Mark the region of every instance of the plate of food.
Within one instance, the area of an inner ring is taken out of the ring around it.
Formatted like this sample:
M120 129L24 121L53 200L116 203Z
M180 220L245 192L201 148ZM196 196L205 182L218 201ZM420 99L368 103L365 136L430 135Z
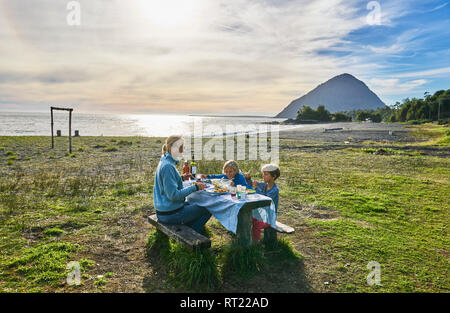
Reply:
M247 194L252 194L256 193L256 191L252 189L248 189L246 190Z
M225 189L219 188L215 188L211 189L206 189L205 191L211 194L220 195L226 194L230 192L229 191Z

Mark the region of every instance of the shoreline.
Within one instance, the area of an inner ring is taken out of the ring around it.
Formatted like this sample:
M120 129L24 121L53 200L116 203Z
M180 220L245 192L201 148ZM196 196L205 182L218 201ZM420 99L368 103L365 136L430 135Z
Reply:
M348 141L349 137L355 141L386 141L399 142L409 141L407 134L409 131L406 124L367 123L362 123L348 122L346 123L334 123L314 124L292 125L284 129L279 129L279 138L284 139L327 142L341 142ZM76 140L81 137L89 138L95 137L102 138L114 137L127 138L135 137L136 138L165 138L165 136L126 135L83 135L81 129L81 136L77 137L72 136L72 139ZM51 134L39 135L4 135L0 134L0 137L46 137L50 138ZM226 133L216 136L202 136L202 138L215 138L235 136L244 133ZM66 138L69 136L65 135L60 138ZM325 129L334 129L330 131L325 131ZM193 136L191 138L199 138ZM270 129L267 131L270 133Z
M189 114L186 116L197 117L220 117L243 118L255 118L270 119L274 119L277 117L270 116L252 115L223 115L209 114L205 115L197 114Z

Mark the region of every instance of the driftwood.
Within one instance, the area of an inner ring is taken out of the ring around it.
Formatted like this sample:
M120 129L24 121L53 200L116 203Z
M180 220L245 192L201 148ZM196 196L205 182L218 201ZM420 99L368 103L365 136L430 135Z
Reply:
M324 132L334 131L343 130L343 128L331 128L327 129L324 129Z

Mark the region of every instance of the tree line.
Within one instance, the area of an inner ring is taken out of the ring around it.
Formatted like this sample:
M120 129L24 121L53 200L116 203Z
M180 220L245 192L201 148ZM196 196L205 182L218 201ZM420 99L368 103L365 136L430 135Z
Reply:
M448 90L441 90L436 92L432 95L426 91L423 98L405 98L402 103L398 102L392 107L394 111L386 121L393 122L406 122L415 120L419 121L420 120L436 121L442 119L450 118L450 89Z
M357 121L363 121L370 120L374 122L382 122L382 115L377 111L367 111L359 110L331 113L322 105L319 105L315 111L309 106L303 106L302 108L298 113L295 121L300 123L309 122L350 122L354 120Z
M403 122L426 121L435 121L443 119L448 119L450 116L450 90L441 90L436 92L432 95L426 91L423 98L405 98L402 103L398 102L392 106L387 106L373 110L356 110L333 113L326 110L324 105L319 105L315 111L310 106L303 106L297 115L295 122L338 122L361 121L370 121L378 123L383 121L388 122Z

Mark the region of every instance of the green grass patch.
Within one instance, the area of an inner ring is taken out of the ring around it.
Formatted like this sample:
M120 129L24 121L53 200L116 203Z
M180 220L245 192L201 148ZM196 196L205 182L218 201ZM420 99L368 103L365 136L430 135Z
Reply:
M36 247L25 250L22 255L14 258L6 264L6 269L12 271L11 275L19 279L26 278L31 284L48 284L52 286L62 283L67 274L66 269L67 264L71 260L73 253L79 249L79 246L70 243L60 242L40 245Z
M237 277L241 279L249 279L257 273L262 271L266 262L266 257L264 253L264 249L262 245L258 244L254 244L249 247L241 247L234 243L226 247L225 247L223 256L224 272L228 274L233 274Z
M118 145L125 146L131 146L133 143L130 141L124 140L120 140L118 143Z
M108 147L104 144L98 144L93 147L95 149L105 148Z
M118 148L114 146L111 146L107 147L102 151L107 152L114 152L118 151Z
M51 236L60 236L65 233L64 232L64 231L58 228L49 228L51 229L46 229L44 232L44 234Z
M207 290L214 288L219 284L219 274L217 268L217 259L208 249L204 250L197 249L191 250L185 246L168 239L167 236L157 231L152 231L149 236L147 243L147 254L154 257L158 255L170 273L170 282L176 286L182 286L188 288Z
M256 275L264 275L264 271L275 267L285 269L300 262L302 258L301 254L294 249L290 241L285 238L281 239L270 245L254 244L248 247L241 247L234 241L221 247L220 254L214 254L211 249L197 249L191 250L184 245L176 243L165 235L157 231L153 231L149 235L146 247L148 257L160 259L163 267L169 272L170 282L175 286L201 291L214 290L219 287L225 279L235 279L241 281L250 279Z

